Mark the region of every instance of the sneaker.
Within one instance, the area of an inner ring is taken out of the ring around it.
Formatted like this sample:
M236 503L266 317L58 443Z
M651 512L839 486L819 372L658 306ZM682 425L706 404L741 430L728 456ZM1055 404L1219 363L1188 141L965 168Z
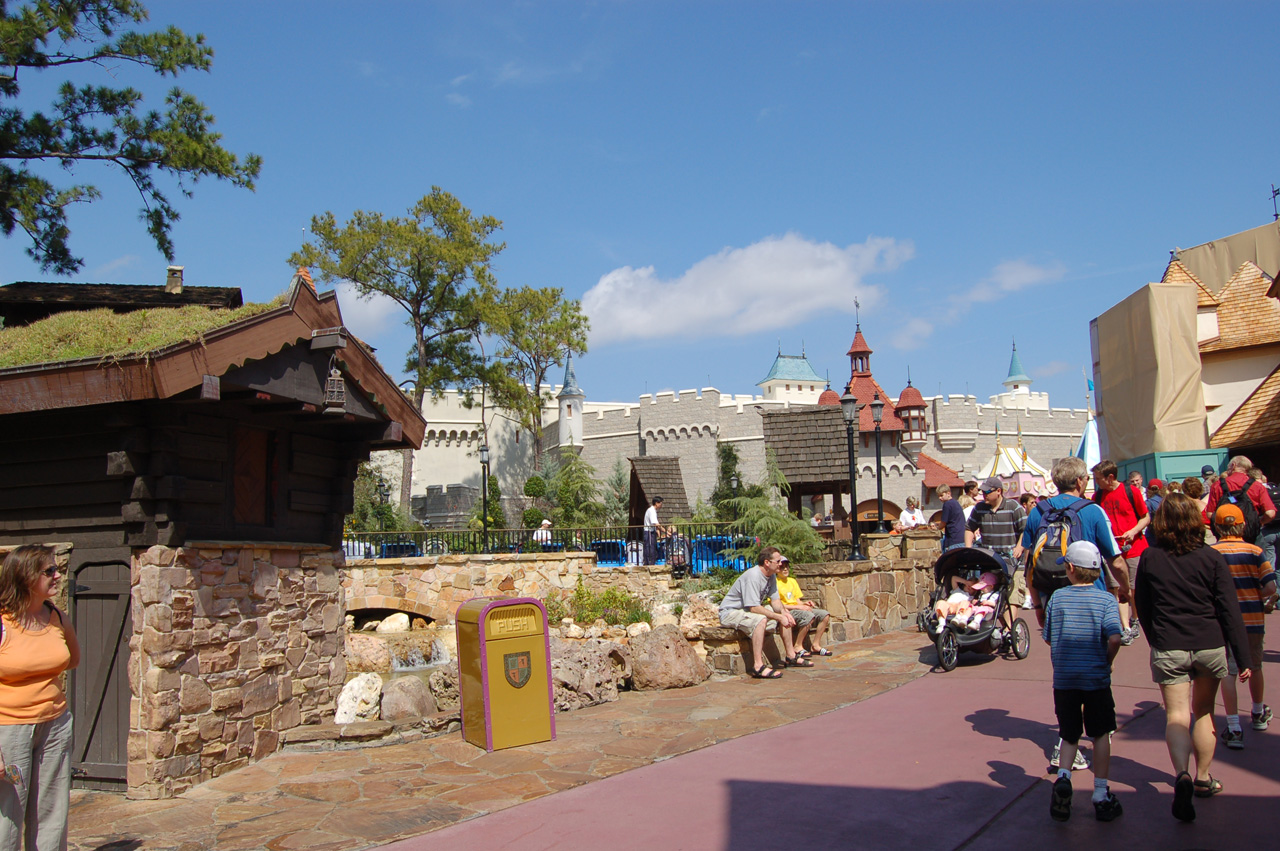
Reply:
M1132 645L1136 635L1135 631L1128 629L1123 629L1121 633L1121 639L1122 645L1127 646Z
M1137 637L1140 633L1140 622L1135 616L1130 623L1130 630L1134 637Z
M1073 790L1071 782L1067 777L1061 776L1053 783L1050 810L1051 817L1056 821L1065 822L1070 818Z
M1073 761L1072 770L1075 771L1088 769L1091 765L1085 757L1082 749L1077 748L1076 754ZM1059 769L1060 751L1060 745L1055 745L1052 754L1050 762L1050 771L1056 771Z
M1264 704L1262 712L1258 713L1252 713L1252 726L1255 731L1264 731L1268 729L1269 723L1272 719L1272 711L1269 705Z
M1101 801L1094 802L1095 816L1098 821L1109 822L1122 815L1123 809L1119 801L1113 793L1108 792L1106 798Z
M1244 747L1243 740L1243 733L1241 730L1233 731L1229 728L1225 728L1222 733L1222 740L1227 748L1241 751Z

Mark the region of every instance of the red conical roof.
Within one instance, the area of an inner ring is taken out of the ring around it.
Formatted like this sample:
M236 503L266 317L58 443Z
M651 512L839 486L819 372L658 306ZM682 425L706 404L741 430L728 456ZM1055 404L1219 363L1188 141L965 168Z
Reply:
M840 406L840 395L828 387L820 396L817 404L821 406Z
M899 410L905 408L925 407L925 403L920 392L909 383L900 396L896 406Z
M859 327L858 329L850 349L846 354L850 356L857 354L871 354L873 351L867 343Z

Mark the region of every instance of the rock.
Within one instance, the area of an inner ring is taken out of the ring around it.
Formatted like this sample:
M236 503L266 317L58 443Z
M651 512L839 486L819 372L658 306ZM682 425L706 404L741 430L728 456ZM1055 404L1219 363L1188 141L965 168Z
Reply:
M435 702L425 682L416 676L405 676L392 681L383 690L381 700L381 719L385 721L398 721L410 718L421 718L436 712Z
M376 629L377 633L387 633L406 632L410 630L410 619L408 613L398 612L390 615L379 623Z
M553 637L551 643L551 662L555 711L565 711L617 700L619 687L624 685L631 675L629 654L626 648L615 643L596 639L569 642Z
M585 637L588 639L600 639L604 636L605 627L598 624L594 624L585 630Z
M630 624L626 627L626 635L630 638L635 638L650 632L652 628L649 623L643 622L639 622Z
M718 605L712 602L704 591L690 596L679 619L679 628L686 639L696 639L700 634L703 627L720 627Z
M344 619L344 627L347 632L352 632L355 628L355 619L353 614L347 614Z
M666 624L632 640L631 646L633 685L638 690L650 690L687 687L701 683L711 675L708 667L684 637L680 628Z
M365 623L361 628L362 631L377 631L378 628L381 622L380 620L372 620Z
M347 671L352 672L381 672L391 670L392 662L390 650L385 640L374 636L361 633L351 633L346 636L346 653Z
M362 673L347 683L343 688L337 700L337 708L334 719L334 724L346 724L358 721L377 721L383 681L377 673Z
M429 625L427 619L420 617L413 617L411 620L411 630L415 631L426 630Z
M607 626L604 630L601 637L609 640L616 641L627 637L628 633L625 627L619 626Z
M568 625L562 628L562 633L565 638L572 639L583 639L586 635L586 631L580 626L571 621Z
M444 712L451 712L459 709L459 697L457 663L435 670L428 677L428 689L439 711Z
M574 625L574 621L572 617L567 617L567 616L561 619L561 626L566 627Z
M679 618L672 613L668 612L667 613L655 614L652 621L652 626L655 627L663 625L679 625Z

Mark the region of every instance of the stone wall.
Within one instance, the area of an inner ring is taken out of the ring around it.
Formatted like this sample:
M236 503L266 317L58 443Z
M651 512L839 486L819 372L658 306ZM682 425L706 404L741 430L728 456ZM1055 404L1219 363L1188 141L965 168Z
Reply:
M581 553L464 554L396 559L350 560L342 572L341 582L346 610L387 608L422 615L440 623L452 623L459 607L469 599L482 596L513 596L543 599L554 590L572 592L581 576L587 588L596 592L612 587L622 587L649 601L664 599L672 586L669 567L597 566L593 552Z
M128 748L128 795L135 798L173 797L194 785L264 758L279 749L282 733L300 725L330 721L345 677L343 642L344 599L337 572L342 554L319 548L225 543L171 548L157 546L134 554L131 571L133 618L129 677L132 694Z

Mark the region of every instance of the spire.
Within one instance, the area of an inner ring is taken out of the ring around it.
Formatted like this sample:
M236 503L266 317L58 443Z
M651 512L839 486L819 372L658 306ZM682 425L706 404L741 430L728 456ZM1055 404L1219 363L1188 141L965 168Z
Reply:
M571 352L567 352L565 373L561 391L557 394L557 398L569 396L585 397L584 393L578 386L575 373L573 368Z
M1010 391L1026 391L1033 380L1026 374L1016 349L1016 341L1014 341L1008 375L1002 384Z

